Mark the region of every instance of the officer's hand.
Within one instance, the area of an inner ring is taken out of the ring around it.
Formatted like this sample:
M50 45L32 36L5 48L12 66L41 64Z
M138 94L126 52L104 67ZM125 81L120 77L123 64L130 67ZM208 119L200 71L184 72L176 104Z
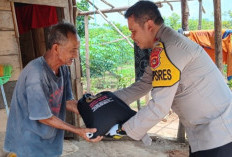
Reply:
M119 124L117 124L113 126L105 135L108 137L114 138L115 139L119 139L126 135L126 132L122 130L121 125Z

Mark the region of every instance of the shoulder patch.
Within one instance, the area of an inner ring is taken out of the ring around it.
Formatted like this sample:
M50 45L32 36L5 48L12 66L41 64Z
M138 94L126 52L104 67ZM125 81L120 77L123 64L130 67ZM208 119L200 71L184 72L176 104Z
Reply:
M150 57L150 65L151 69L153 72L153 78L152 85L154 88L157 87L167 87L172 86L180 80L180 71L171 61L166 54L164 46L162 42L159 42L156 46L152 51Z

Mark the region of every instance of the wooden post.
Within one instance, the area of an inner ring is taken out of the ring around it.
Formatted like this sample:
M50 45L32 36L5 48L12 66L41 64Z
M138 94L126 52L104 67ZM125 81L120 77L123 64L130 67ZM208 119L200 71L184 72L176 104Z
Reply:
M188 4L187 0L181 0L181 4L182 16L182 27L183 31L188 31L189 30L188 23L189 11Z
M73 9L73 19L74 25L76 25L76 21L77 11L78 11L76 5L76 0L72 0L73 6L72 5Z
M215 62L218 68L222 73L223 71L223 64L222 47L222 35L221 28L222 30L221 19L221 0L214 0L214 23L215 39Z
M88 16L85 16L84 20L85 22L85 41L86 57L86 70L87 86L87 91L89 94L91 86L90 81L90 68L89 64L90 66L89 61L89 39L88 24Z
M187 0L181 0L182 17L182 27L183 31L188 31L189 27L188 26L188 22L189 12ZM177 141L180 142L185 142L185 129L182 123L179 121L178 131L177 136Z
M199 15L198 26L198 30L201 30L202 24L202 0L198 0L199 2Z
M12 14L14 26L15 34L17 42L18 50L19 57L18 58L20 65L20 70L24 69L23 68L22 59L20 47L19 34L17 21L15 9L14 4L15 3L11 2L10 3Z

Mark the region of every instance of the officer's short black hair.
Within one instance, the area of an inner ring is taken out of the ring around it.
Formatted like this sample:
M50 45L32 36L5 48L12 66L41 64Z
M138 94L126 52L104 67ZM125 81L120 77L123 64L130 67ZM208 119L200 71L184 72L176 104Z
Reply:
M61 22L57 24L50 27L50 30L48 34L47 45L47 49L51 49L53 44L60 44L65 41L67 41L68 35L68 33L71 33L78 36L79 39L78 33L77 35L77 31L74 25L70 23L66 22Z
M160 13L156 4L150 1L139 1L129 8L128 9L125 14L125 18L128 18L133 15L136 22L143 26L146 21L149 20L153 20L155 24L160 25L164 23L164 21Z

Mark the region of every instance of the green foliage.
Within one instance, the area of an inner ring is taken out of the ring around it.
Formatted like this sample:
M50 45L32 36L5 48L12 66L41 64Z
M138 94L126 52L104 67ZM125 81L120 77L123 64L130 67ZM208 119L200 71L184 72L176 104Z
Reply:
M181 28L181 21L180 16L179 16L175 13L172 14L172 15L166 18L165 16L164 20L166 25L176 30L179 30L177 29ZM225 29L231 29L232 27L232 11L228 11L223 14L223 16L229 16L231 20L227 21L226 20L222 21L222 28ZM202 19L202 30L207 30L214 29L214 22L206 19ZM189 30L198 30L198 19L189 19L188 23L189 25Z
M84 20L84 16L77 16L76 21L77 30L80 37L84 37L85 35L85 27ZM84 11L88 11L89 5L87 1L86 0L82 0L79 2L77 2L77 8L78 8Z
M229 82L227 83L230 89L231 87L232 89L232 80L229 80L231 81L227 81Z
M229 10L228 13L230 18L232 19L232 10Z
M214 22L212 21L210 21L206 19L202 19L202 28L200 29L205 30L215 29L214 28ZM189 19L189 30L198 30L198 19Z
M134 82L135 75L134 70L134 65L128 65L118 68L117 72L116 70L117 77L118 75L117 80L118 78L117 83L118 81L117 86L118 89L127 87L128 86Z
M223 70L223 75L226 79L227 77L227 65L224 65ZM229 80L227 83L227 85L230 87L228 88L232 88L232 80Z
M224 13L223 12L223 16L227 16L226 17L228 16L230 20L228 21L222 21L222 25L224 29L231 29L232 27L232 11L230 10L228 11Z
M133 49L125 40L121 40L117 42L107 43L121 38L122 38L117 32L108 25L105 25L101 27L95 25L95 26L90 28L89 31L89 50L90 58L89 56L90 63L89 67L90 65L91 76L93 77L97 77L102 76L107 72L113 73L120 65L129 64L133 64L134 60L133 53ZM85 39L81 37L81 57L82 61L85 61ZM126 36L130 33L127 27L128 26L122 26L118 23L117 26ZM86 66L84 62L82 62L82 66L85 71L86 67Z
M177 30L182 27L181 26L180 16L178 14L174 13L172 13L172 15L167 18L164 18L165 22L165 24L176 30Z
M198 28L198 20L193 19L189 19L189 23L188 21L189 26L189 30L197 30Z

